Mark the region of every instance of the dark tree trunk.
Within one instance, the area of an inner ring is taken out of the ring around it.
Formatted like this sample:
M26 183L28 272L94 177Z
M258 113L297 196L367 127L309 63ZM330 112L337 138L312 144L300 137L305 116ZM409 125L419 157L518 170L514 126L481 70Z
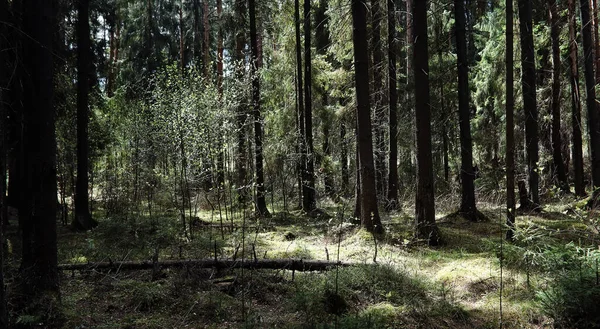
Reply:
M306 151L306 167L305 182L303 194L303 210L308 213L316 209L316 200L314 170L314 152L312 126L312 71L311 48L311 15L310 0L304 0L304 34L305 38L304 57L304 68L305 72L304 89L304 98L305 104L304 108L305 114L304 119Z
M560 45L559 41L560 31L559 20L556 0L549 0L549 10L552 46L552 60L553 64L552 79L552 97L551 106L552 128L552 140L553 162L554 169L558 185L562 191L569 192L569 186L562 154L561 125L560 100L560 90L561 92L560 77L561 72Z
M341 172L341 179L340 194L344 196L348 195L349 183L349 177L348 158L348 154L346 130L346 123L343 117L340 121L340 132L341 148L340 152Z
M514 46L513 19L513 0L506 0L506 49L505 53L506 73L506 162L506 174L507 212L507 223L508 229L506 237L509 241L513 241L515 230L515 212L516 208L515 197L515 151L514 128L514 65L513 52Z
M462 194L461 203L459 211L465 218L471 221L477 221L477 216L474 182L475 177L473 167L473 163L472 142L470 124L470 93L468 83L468 67L469 59L467 55L466 24L466 19L465 0L455 0L456 39L458 74L459 123L460 129L461 159L461 170Z
M299 155L299 163L298 170L299 180L301 184L300 187L300 208L303 208L305 196L307 176L306 175L306 154L305 131L305 120L303 84L302 49L300 27L300 7L299 0L295 0L295 31L296 53L297 76L296 83L296 87L298 107L298 142L300 154Z
M575 194L579 196L586 196L584 180L582 135L581 122L581 105L579 81L578 52L576 38L576 7L575 0L569 0L568 6L569 26L569 54L571 103L572 107L572 152L574 179Z
M398 152L397 137L398 129L397 106L397 100L398 96L397 91L396 60L396 24L396 12L393 0L387 0L388 18L388 86L389 108L389 169L387 199L387 206L389 210L397 210L399 206L398 195L398 170L397 166Z
M374 153L375 157L376 185L378 197L385 197L385 175L386 167L385 162L386 158L385 145L385 128L384 93L381 91L384 89L383 76L383 52L381 44L381 31L382 13L380 0L371 0L371 9L372 31L371 47L373 55L373 104L374 120L375 148Z
M25 129L24 140L26 153L24 165L25 188L27 192L26 206L20 214L23 219L23 245L24 253L21 266L23 285L26 295L40 295L47 292L58 293L57 249L56 226L57 195L56 184L56 161L55 114L53 98L53 34L56 30L54 13L55 1L42 1L24 0L23 33L29 37L24 38L23 64L28 73L25 84L23 101Z
M89 197L88 193L89 187L89 144L88 140L89 104L89 87L91 83L92 61L92 53L90 36L89 13L89 0L79 0L77 3L78 12L77 31L77 67L77 175L75 201L75 219L72 224L75 229L82 230L89 230L98 225L92 217L89 210Z
M251 50L252 54L251 61L252 99L254 123L255 157L255 172L256 176L255 180L256 188L256 210L258 215L262 217L268 217L270 214L266 204L264 180L263 157L263 138L260 93L260 82L258 72L258 56L259 52L257 40L257 34L255 6L255 0L249 0L249 12L250 30Z
M416 238L425 240L431 245L437 245L440 240L439 231L435 222L435 213L434 190L431 136L431 120L429 76L427 22L427 1L407 0L407 8L412 8L408 16L412 16L414 36L410 39L413 47L412 61L414 69L415 101L415 120L417 147L417 185L415 210L416 214Z
M202 43L203 43L200 32L200 26L201 22L200 15L200 0L193 0L192 4L193 26L193 53L194 63L199 69L201 65L202 49ZM239 1L244 1L242 0L236 0L236 16L241 15L238 11L238 6Z
M223 31L221 26L219 25L217 36L217 87L219 98L219 102L221 102L223 97L223 57L224 53L223 42ZM217 157L217 177L216 182L217 188L223 189L225 185L225 160L223 140L223 136L219 136L219 141L218 145L219 151ZM221 16L223 11L222 4L222 0L217 0L217 18L219 21L223 18Z
M8 328L8 318L6 294L4 279L4 227L7 221L6 186L6 161L7 157L6 136L6 130L7 124L6 120L7 114L7 92L8 88L7 83L8 71L9 65L4 51L0 51L0 225L2 226L0 229L0 328ZM0 24L0 49L4 50L9 48L8 39L8 28L6 22L8 22L8 2L5 0L0 0L0 22L5 22Z
M204 35L203 44L203 63L204 75L206 79L209 79L210 49L210 41L209 37L210 33L209 18L209 11L208 0L203 0L203 31Z
M525 118L525 139L527 155L529 191L532 203L531 207L538 207L540 203L539 194L539 177L538 168L539 156L538 151L539 147L538 130L538 115L536 95L536 80L535 57L533 34L532 13L531 0L518 0L519 10L519 22L521 41L522 86L523 101Z
M595 60L593 40L592 35L593 33L591 23L590 8L588 0L581 0L581 10L582 32L584 52L584 73L586 85L586 95L587 93L586 103L588 115L588 129L590 137L592 180L595 191L591 200L593 206L595 204L598 192L597 188L600 187L600 118L598 105L596 103L595 87L594 66Z
M366 228L369 232L383 233L384 230L380 220L377 199L377 194L375 180L375 172L373 154L372 133L369 98L369 61L367 43L367 15L366 0L352 0L353 42L355 65L355 79L357 108L356 112L357 116L357 129L360 181L360 213L361 225Z

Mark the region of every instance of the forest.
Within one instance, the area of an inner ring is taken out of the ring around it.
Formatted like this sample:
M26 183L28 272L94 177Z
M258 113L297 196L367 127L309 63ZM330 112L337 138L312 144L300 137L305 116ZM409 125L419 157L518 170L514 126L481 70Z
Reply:
M599 0L0 0L0 328L600 328L600 100Z

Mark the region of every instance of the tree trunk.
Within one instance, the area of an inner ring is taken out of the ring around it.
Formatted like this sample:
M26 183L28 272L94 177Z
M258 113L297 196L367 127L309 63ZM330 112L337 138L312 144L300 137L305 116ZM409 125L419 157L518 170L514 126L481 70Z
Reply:
M372 39L371 46L373 57L373 106L374 120L375 148L374 152L375 158L376 187L378 196L385 197L385 173L386 169L385 162L386 157L385 146L385 113L384 94L381 90L385 88L383 77L383 53L381 45L381 32L382 12L380 4L380 0L371 0Z
M475 177L473 169L473 163L472 142L470 124L470 92L468 84L468 65L466 31L466 19L465 0L455 0L456 39L458 74L459 123L460 129L461 159L461 170L462 194L461 203L459 211L465 218L471 221L477 221L477 216L474 182Z
M398 129L397 106L398 91L397 88L396 63L396 24L396 14L395 5L393 0L387 0L388 18L388 86L389 108L389 169L387 199L387 206L389 210L396 210L399 208L398 193L398 170L397 166L398 152L397 137Z
M90 230L98 224L92 217L89 211L89 197L88 193L89 187L89 150L88 133L89 111L89 88L91 81L92 61L91 57L92 53L90 36L89 15L89 0L78 0L77 43L77 148L77 175L75 201L75 219L72 224L75 229L82 230Z
M569 54L571 103L572 107L572 152L574 179L575 194L578 196L585 196L584 172L583 165L583 153L581 123L581 104L579 83L578 52L576 37L576 7L575 0L569 0L568 6L569 26Z
M538 165L539 159L538 148L538 115L536 95L536 80L535 55L533 37L532 11L531 0L518 0L519 10L521 45L522 83L522 89L525 118L525 139L527 155L529 191L533 207L538 207L540 203L539 194L539 180Z
M556 0L549 0L549 8L552 48L552 60L553 64L552 79L552 100L551 105L552 127L552 139L553 161L553 165L559 188L565 192L569 192L569 185L567 180L567 176L562 155L561 124L560 101L560 95L561 87L560 83L561 65L559 35L560 37L559 24L559 20Z
M210 42L209 35L210 31L209 20L209 11L208 0L203 0L203 31L204 35L203 44L203 63L204 75L207 80L209 79L210 59Z
M4 51L0 51L0 225L2 226L0 229L0 328L8 328L8 318L6 294L4 279L4 235L5 231L4 227L7 222L6 185L6 169L7 149L6 145L7 109L7 93L8 62ZM8 38L8 24L0 24L0 49L9 49ZM0 0L0 22L8 22L8 2L5 0Z
M25 94L23 100L25 129L24 140L26 153L24 165L25 189L28 193L25 206L19 215L23 217L23 250L28 249L27 257L23 257L21 267L23 273L21 277L26 295L40 295L47 292L58 293L57 249L56 226L57 197L56 182L56 162L55 113L53 98L53 34L56 29L54 11L56 1L43 1L25 0L23 21L25 38L23 40L24 47L23 62L28 74L25 84Z
M254 120L255 160L256 206L256 211L259 216L269 218L270 214L266 204L264 180L263 157L263 137L260 92L260 82L258 72L258 50L255 5L255 0L249 0L249 12L250 30L251 50L252 54L251 61L252 97L253 113Z
M581 0L581 10L582 32L584 52L584 71L586 86L586 95L587 93L586 103L588 115L588 129L590 137L591 160L592 178L594 190L590 205L595 206L597 196L598 192L597 188L600 187L600 121L599 108L596 102L595 88L594 65L595 61L594 46L592 42L592 28L591 23L590 8L588 0Z
M417 150L417 185L415 211L416 215L416 238L425 240L431 245L437 245L440 241L439 231L435 222L435 213L434 190L431 136L431 122L428 49L427 22L427 1L407 0L407 8L411 9L408 16L412 16L412 29L415 35L410 39L413 48L412 63L414 68L415 104L415 119Z
M342 117L340 120L340 134L341 148L340 152L341 172L341 179L340 194L347 197L349 186L349 180L350 174L349 176L348 159L348 146L346 132L346 122Z
M219 24L217 36L217 86L219 101L221 104L223 96L223 57L224 53L223 42L223 31L221 26ZM216 188L223 189L225 185L225 159L224 151L225 146L223 142L223 136L219 136L218 141L217 168ZM222 0L217 0L217 18L220 22L222 18Z
M300 190L300 208L303 208L306 188L306 154L305 131L305 120L303 84L302 50L300 28L300 7L299 0L295 0L295 32L297 76L296 83L296 87L298 107L298 142L300 154L299 155L299 182L301 183Z
M245 96L241 95L239 100L239 104L237 108L236 120L237 146L236 167L237 177L238 203L243 207L248 200L249 192L248 194L249 185L247 180L248 174L248 154L246 151L246 122L248 114ZM235 7L235 12L237 24L239 28L236 33L235 40L236 47L234 56L236 60L236 78L240 81L244 80L245 57L244 50L246 44L246 40L244 30L246 26L245 15L246 9L245 4L246 0L236 0Z
M314 170L314 152L312 126L312 71L311 48L311 14L310 0L304 0L304 34L305 38L304 57L304 68L305 72L304 89L304 98L305 104L304 109L305 113L304 120L306 151L306 165L305 182L303 194L303 210L308 213L313 212L316 208L316 200Z
M506 237L509 241L513 241L515 230L515 213L516 209L515 196L515 151L514 128L514 61L513 57L514 42L513 23L514 19L513 14L513 0L506 0L506 49L505 53L506 73L506 161L506 179L507 207L507 223L508 229Z
M377 199L377 194L375 180L375 171L373 155L372 133L369 95L369 61L367 41L367 13L366 0L352 0L353 43L355 64L355 75L356 97L357 107L356 111L357 119L357 137L359 161L360 191L360 212L361 225L371 232L383 234L384 230L380 220Z

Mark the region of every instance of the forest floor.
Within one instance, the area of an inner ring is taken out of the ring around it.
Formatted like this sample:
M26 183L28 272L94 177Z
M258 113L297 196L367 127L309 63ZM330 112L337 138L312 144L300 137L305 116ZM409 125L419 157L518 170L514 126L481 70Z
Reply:
M349 222L350 207L332 203L323 208L331 217L310 218L297 211L275 211L271 218L259 220L204 211L197 214L201 220L186 237L181 232L181 222L173 216L130 216L99 218L101 224L89 233L75 233L64 227L59 228L59 263L82 263L146 260L255 258L336 260L357 264L349 267L335 267L323 272L295 272L287 270L213 269L188 268L152 270L64 271L61 276L61 294L65 328L499 328L502 321L504 328L553 328L553 320L549 314L546 296L555 277L542 267L544 250L570 245L597 248L597 229L588 213L580 209L581 201L571 200L545 206L541 213L519 214L517 242L511 245L502 240L505 231L503 206L479 203L480 210L488 217L487 221L472 223L457 216L438 214L438 222L443 238L442 246L432 248L412 240L412 208L383 216L386 235L375 242L374 237ZM16 267L17 251L7 260ZM23 314L18 321L39 321ZM221 217L228 228L202 223L220 224Z

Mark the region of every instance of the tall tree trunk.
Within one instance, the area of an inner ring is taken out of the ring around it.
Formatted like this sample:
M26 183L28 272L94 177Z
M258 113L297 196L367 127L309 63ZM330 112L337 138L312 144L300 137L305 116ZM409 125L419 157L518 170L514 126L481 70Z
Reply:
M375 181L375 171L373 153L369 92L369 60L367 44L367 25L366 0L352 0L353 42L355 65L355 75L356 97L357 107L356 111L357 117L357 130L360 182L360 195L361 225L371 232L380 233L384 232L379 215L376 186Z
M200 0L192 0L193 27L193 53L194 63L198 69L201 67L202 47L203 41L200 32L200 26L201 22L200 15ZM238 0L236 2L236 17L240 15L238 12Z
M24 140L26 153L24 165L25 189L28 193L26 203L20 214L23 218L23 224L29 228L23 230L23 249L28 249L28 257L24 257L21 264L23 285L26 295L39 295L51 292L55 294L59 293L57 263L56 215L57 206L56 165L55 110L53 106L53 34L56 29L54 10L56 2L49 0L44 1L24 0L23 33L28 37L24 39L23 64L28 73L24 88L25 94L23 100L25 129Z
M462 194L461 203L459 211L466 219L473 221L477 221L477 214L475 196L473 163L472 142L470 124L470 92L468 84L468 66L466 30L466 19L465 0L455 0L456 37L458 76L459 121L460 131L461 157L461 170Z
M346 122L342 117L340 120L340 134L341 148L340 152L341 172L341 179L340 194L347 197L349 186L349 180L350 174L349 176L348 159L348 145L346 133Z
M221 104L223 96L223 58L224 54L223 41L223 30L221 24L218 25L217 42L217 86L219 101ZM218 145L219 151L217 157L217 175L216 184L217 188L224 188L225 180L225 161L223 136L218 136ZM217 18L220 23L222 19L222 0L217 0Z
M560 100L560 93L561 89L560 80L561 69L560 48L559 38L560 34L559 27L559 20L556 0L548 0L551 29L553 73L552 84L552 100L551 105L552 127L552 138L553 160L553 164L559 187L565 192L569 192L569 186L562 154L561 125Z
M394 0L387 0L388 18L388 86L389 108L389 169L387 199L387 206L389 210L397 210L399 206L398 195L398 170L397 166L398 152L397 137L398 129L397 106L398 91L397 88L396 63L396 28L395 24L396 18L396 13Z
M248 170L247 163L249 159L246 150L246 121L248 115L246 101L245 97L241 96L240 98L236 116L237 149L236 164L237 179L238 199L238 203L243 207L248 200ZM239 28L236 33L235 40L236 46L234 57L236 60L236 77L239 81L243 81L244 77L245 58L244 51L246 40L244 30L246 26L245 16L246 8L245 4L247 0L236 0L235 5L235 12L237 24Z
M305 113L304 120L306 151L306 174L303 195L303 210L308 213L316 209L316 200L314 170L314 152L312 126L312 71L311 48L311 11L310 0L304 0L304 34L305 38L304 57L304 68L305 72L304 89L304 98L305 104L304 109Z
M255 157L255 172L256 176L255 180L256 188L256 210L258 215L262 217L268 217L270 214L266 204L264 179L263 158L263 137L260 92L260 82L258 72L258 54L259 52L257 40L257 33L255 5L255 0L249 0L250 42L251 40L251 61L252 99L254 123Z
M6 294L4 279L4 235L5 231L4 227L7 221L6 186L6 169L7 149L6 145L7 109L7 92L8 88L7 81L9 65L4 51L0 51L0 225L2 226L0 229L0 328L8 328L8 318ZM0 49L9 49L8 38L8 24L0 24ZM9 8L7 0L0 0L0 22L8 22L8 11Z
M383 53L381 43L381 32L382 12L380 4L380 0L371 0L371 9L372 31L371 47L373 55L373 108L374 118L375 150L374 149L375 161L376 185L378 197L385 197L385 160L386 156L385 147L385 129L384 94L381 90L384 88L383 79Z
M417 147L417 185L415 211L416 215L416 238L425 240L431 245L438 245L440 238L439 231L435 222L435 212L434 189L431 136L431 120L429 76L427 22L427 2L418 0L407 0L407 8L411 9L408 15L412 14L414 36L411 40L413 49L412 62L414 67L415 105L415 120Z
M88 175L89 169L89 150L88 133L89 111L89 88L91 81L92 61L91 57L92 53L90 36L89 15L89 0L78 0L77 43L77 148L77 175L75 201L75 219L73 223L73 227L79 230L88 230L98 225L97 222L93 220L89 211L89 179Z
M576 7L575 0L569 0L568 4L569 28L569 54L571 103L572 107L572 152L574 179L575 194L579 196L585 196L584 172L583 165L583 149L581 125L581 100L579 83L578 52L576 37Z
M204 75L206 79L209 79L210 59L210 41L209 37L210 33L209 16L209 11L208 0L203 0L203 31L204 35L203 44L203 63Z
M515 151L514 128L514 61L513 56L514 42L513 23L514 19L513 14L513 0L506 0L506 49L505 53L506 73L506 166L506 179L507 207L507 223L508 229L506 237L509 241L513 241L515 230L515 213L516 209L515 194Z
M303 84L302 49L300 27L300 7L299 0L295 0L295 9L294 13L295 23L296 60L296 68L297 72L296 87L298 107L298 128L298 142L300 154L299 155L299 163L298 170L299 180L301 184L300 189L300 208L304 208L304 203L307 180L306 169L306 154L305 131L305 118Z
M519 12L519 22L521 41L522 86L523 101L525 118L525 139L527 155L529 191L531 198L532 204L528 205L520 205L525 208L536 208L540 205L539 192L539 180L538 165L539 159L538 119L538 115L536 95L536 82L535 55L533 37L532 11L531 0L518 0Z
M591 21L590 8L588 0L581 0L581 9L580 7L582 26L582 32L584 52L584 73L586 85L586 103L588 115L588 129L590 137L591 161L592 177L594 192L590 205L595 206L598 190L597 188L600 187L600 115L598 105L596 104L594 66L595 60Z

